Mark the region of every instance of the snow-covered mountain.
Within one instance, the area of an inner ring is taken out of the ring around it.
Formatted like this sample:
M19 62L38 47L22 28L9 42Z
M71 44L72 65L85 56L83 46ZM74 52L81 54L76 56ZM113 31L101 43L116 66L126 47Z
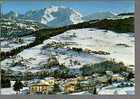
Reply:
M99 20L103 19L112 18L116 17L116 15L110 12L98 12L91 14L83 17L82 19L86 21L92 20L96 20L99 19Z
M41 23L46 24L51 27L57 27L64 26L72 24L76 24L77 23L82 22L82 18L81 20L82 15L77 11L73 9L64 7L59 7L51 6L53 7L49 7L51 8L40 10L44 12L44 14L41 18Z
M68 25L75 24L85 21L95 20L100 19L98 20L107 19L121 19L130 17L131 16L122 15L124 16L120 15L114 14L110 12L99 12L93 13L89 15L85 16L82 16L79 11L75 10L76 9L69 8L62 6L50 6L52 7L46 8L35 10L31 10L27 12L24 14L19 14L13 11L11 11L3 16L5 17L3 18L14 19L18 19L29 20L41 23L47 25L49 27L59 27Z
M82 17L81 19L82 15L78 11L71 8L67 8L62 6L56 7L58 6L50 6L52 7L36 10L32 10L25 13L24 15L19 15L18 17L18 14L14 12L13 11L6 14L7 15L9 16L7 17L12 17L20 19L29 20L31 20L42 23L48 26L49 27L57 27L64 26L72 24L76 24L77 23L82 22Z

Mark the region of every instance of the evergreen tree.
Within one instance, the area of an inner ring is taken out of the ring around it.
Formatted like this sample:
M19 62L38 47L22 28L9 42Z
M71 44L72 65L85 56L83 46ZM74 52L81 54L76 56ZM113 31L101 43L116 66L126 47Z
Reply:
M54 93L59 92L61 91L61 90L58 84L55 83L54 86L53 92L56 92Z
M11 86L10 80L8 79L6 79L2 77L1 82L1 88L10 88Z
M131 71L128 75L127 80L129 80L135 77L134 76L134 75Z
M13 87L15 92L16 90L16 94L19 94L20 93L20 89L24 88L23 87L23 83L21 81L17 80L14 85Z
M97 92L96 86L93 91L93 95L94 93L96 96Z

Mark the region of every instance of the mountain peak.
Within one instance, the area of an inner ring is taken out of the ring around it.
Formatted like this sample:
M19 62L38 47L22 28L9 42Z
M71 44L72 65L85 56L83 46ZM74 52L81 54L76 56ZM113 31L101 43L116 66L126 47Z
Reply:
M45 24L50 27L59 27L67 25L74 24L81 22L82 22L82 18L81 20L82 15L77 11L71 8L69 8L62 6L50 6L49 8L45 8L29 14L24 15L29 19L32 20L32 19L34 20L42 23Z
M58 27L74 24L76 24L84 21L82 21L82 16L79 11L75 10L71 8L69 8L62 6L49 6L51 7L35 10L31 10L27 12L23 15L18 15L18 14L14 12L10 12L6 15L9 17L27 20L31 20L34 21L39 22L48 26L49 27Z

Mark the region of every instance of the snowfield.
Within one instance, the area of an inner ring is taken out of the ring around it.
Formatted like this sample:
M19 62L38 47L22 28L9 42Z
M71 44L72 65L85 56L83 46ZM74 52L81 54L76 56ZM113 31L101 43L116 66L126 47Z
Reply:
M70 30L65 32L61 34L50 38L50 39L46 40L41 44L31 48L27 49L26 49L15 56L10 58L4 59L6 60L1 61L1 68L10 72L14 75L24 74L25 72L29 72L36 73L34 72L44 71L44 69L43 65L48 63L47 62L48 58L53 55L57 58L60 64L63 64L69 68L71 74L78 74L80 73L79 68L86 64L92 64L99 63L106 60L114 59L115 61L122 62L126 65L134 65L135 63L134 51L135 47L135 37L133 33L121 33L121 34L110 31L98 29L90 28L86 28L84 29ZM111 85L109 86L101 88L103 89L98 90L98 94L101 95L112 95L116 94L121 95L125 95L129 94L130 95L134 95L134 90L135 90L134 86L130 87L126 87L120 88L114 86L116 85ZM6 95L12 95L16 94L12 87L10 88L2 88L1 90L1 94ZM22 95L26 94L27 90L29 90L30 89L26 87L22 89L20 94ZM101 51L109 53L110 54L101 54L93 53L94 51L99 52L97 51ZM70 95L88 94L90 94L86 92L82 92L78 93L74 93ZM52 71L58 68L56 67L57 68L45 69L45 71ZM78 52L72 48L81 48L80 52ZM92 52L87 52L90 51Z
M97 63L101 62L106 60L115 59L115 61L122 62L127 65L134 65L135 63L134 59L135 39L134 35L131 35L134 33L126 33L128 34L123 33L119 34L111 31L102 30L91 28L88 28L84 29L80 29L67 31L62 34L52 37L49 39L44 41L44 43L28 49L26 49L20 53L13 59L6 59L0 63L3 69L10 69L14 71L24 72L27 70L31 72L34 72L41 71L41 67L43 64L47 64L47 59L52 55L56 56L60 63L65 65L70 68L78 68L84 65L84 64ZM79 53L69 48L74 48L82 48L83 50L100 51L104 51L109 53L111 54L106 55L102 55L93 53L89 53L83 52L83 51ZM10 67L13 60L16 61L23 61L21 62L27 66L20 66ZM74 64L74 61L78 62L78 64ZM54 46L59 46L58 48L54 48ZM48 44L49 45L51 46L49 48Z
M115 86L119 84L114 84L106 87L104 87L97 93L100 95L134 95L135 93L135 87L124 87L118 88Z
M95 51L105 51L110 53L110 55L98 55L98 57L100 57L110 59L114 58L115 60L120 62L121 61L128 65L133 65L135 64L134 61L135 42L135 38L132 33L128 34L124 33L119 34L111 31L102 30L94 29L80 29L76 30L71 30L59 35L59 36L52 37L49 41L64 42L62 43L72 42L72 44L67 46L71 47L75 47L79 48L88 49ZM127 47L118 44L125 44L129 46ZM71 36L73 36L74 35L73 39Z
M7 39L1 38L1 50L2 52L6 52L11 51L11 50L19 47L24 46L28 44L33 42L35 39L36 38L32 36L28 37L30 36L24 36L26 37L21 37L20 40L23 40L21 41L18 40L20 39L15 38Z
M120 34L110 31L101 30L95 29L77 29L79 30L74 30L68 31L58 36L52 38L51 40L59 42L60 41L64 43L65 42L72 42L74 43L68 46L72 47L76 47L85 49L89 49L95 51L105 51L110 53L110 55L98 55L98 57L102 57L105 58L110 59L114 58L117 61L121 61L128 65L134 65L134 60L135 42L135 37L131 34L122 33ZM64 37L66 38L71 35L74 35L75 33L76 37L68 39L63 39ZM130 47L126 47L121 45L116 45L119 44L125 44L129 46Z

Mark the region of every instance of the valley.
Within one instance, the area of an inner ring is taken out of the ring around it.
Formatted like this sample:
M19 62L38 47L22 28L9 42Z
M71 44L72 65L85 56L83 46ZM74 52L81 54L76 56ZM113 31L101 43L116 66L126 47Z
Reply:
M1 83L2 87L1 92L4 95L18 94L23 95L49 95L53 94L86 95L112 95L116 94L121 95L134 95L135 79L135 43L134 22L134 18L133 13L123 13L116 15L114 15L108 12L102 13L97 13L89 16L84 17L76 10L69 8L51 6L53 7L36 10L29 11L22 15L14 12L10 12L4 15L1 20L2 32L0 39L1 43L0 57L1 67ZM14 89L16 84L20 84L22 88L16 91L12 90Z

